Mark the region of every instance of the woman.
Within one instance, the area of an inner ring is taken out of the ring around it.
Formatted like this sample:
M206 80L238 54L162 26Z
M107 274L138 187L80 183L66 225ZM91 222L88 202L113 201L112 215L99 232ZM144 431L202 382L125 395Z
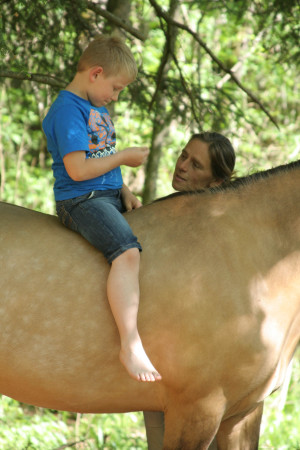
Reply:
M232 177L235 163L235 152L229 140L221 134L214 132L203 132L192 136L183 150L177 161L174 171L172 185L175 190L180 191L191 191L213 187L230 181Z
M229 183L232 178L235 164L235 152L229 140L221 134L214 132L203 132L192 136L182 151L177 161L173 175L172 186L176 191L194 191L214 187L223 184ZM145 411L144 414L148 446L148 450L159 450L163 448L164 425L164 416L163 412L157 411Z

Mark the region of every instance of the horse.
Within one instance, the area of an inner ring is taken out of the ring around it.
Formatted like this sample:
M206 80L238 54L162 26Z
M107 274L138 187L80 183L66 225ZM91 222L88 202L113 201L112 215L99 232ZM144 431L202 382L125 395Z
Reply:
M103 256L79 235L61 225L56 217L6 203L0 203L1 270L0 275L0 362L0 392L19 401L45 408L83 413L113 413L133 411L163 411L165 415L164 450L205 450L209 448L253 450L257 448L264 399L282 384L300 337L300 161L235 180L227 186L214 188L201 192L173 195L126 214L127 219L142 245L140 281L141 293L138 326L147 353L162 376L162 382L140 383L129 377L119 360L119 336L106 298L106 283L109 267Z

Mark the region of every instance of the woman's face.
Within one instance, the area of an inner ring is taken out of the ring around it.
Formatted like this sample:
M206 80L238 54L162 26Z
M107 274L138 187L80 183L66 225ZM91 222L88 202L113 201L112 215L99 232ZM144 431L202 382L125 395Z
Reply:
M206 188L214 186L222 182L215 179L212 174L210 157L209 153L208 144L197 139L190 140L179 157L176 164L173 176L172 185L175 190L180 191L192 191Z

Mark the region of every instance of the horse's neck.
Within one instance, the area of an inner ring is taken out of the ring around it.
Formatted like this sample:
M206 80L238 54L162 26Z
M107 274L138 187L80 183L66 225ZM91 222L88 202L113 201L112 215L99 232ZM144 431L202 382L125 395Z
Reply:
M253 209L254 214L259 215L262 220L270 225L270 231L284 235L285 240L289 239L294 244L300 241L300 173L299 169L288 172L279 174L256 183L253 187L253 194L249 200L248 207Z

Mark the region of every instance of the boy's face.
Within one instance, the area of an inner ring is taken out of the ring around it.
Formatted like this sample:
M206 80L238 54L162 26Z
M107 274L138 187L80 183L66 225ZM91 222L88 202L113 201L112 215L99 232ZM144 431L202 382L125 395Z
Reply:
M95 68L97 69L92 69L90 75L90 81L91 81L87 95L88 95L88 99L91 103L93 105L97 107L105 106L112 101L117 101L120 93L132 80L125 75L121 73L117 75L112 75L106 76L103 71L101 67Z

